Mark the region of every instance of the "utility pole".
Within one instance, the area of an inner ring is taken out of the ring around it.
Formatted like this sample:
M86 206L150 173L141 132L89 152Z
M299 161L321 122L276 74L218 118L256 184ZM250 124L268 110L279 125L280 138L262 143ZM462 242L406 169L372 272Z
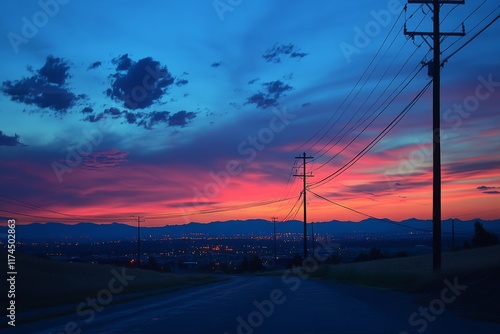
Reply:
M452 219L452 251L455 251L455 226L454 219Z
M426 43L425 35L433 38L433 60L427 64L429 67L429 72L433 78L433 271L438 272L441 268L441 151L440 134L441 130L440 119L440 74L441 62L440 58L441 50L440 51L441 36L465 36L465 30L462 24L463 33L455 33L451 32L447 33L440 32L440 6L446 4L464 4L465 0L408 0L408 4L426 4L433 12L433 32L408 32L406 28L406 23L405 21L404 34L413 38L416 36L423 36Z
M303 201L304 223L304 259L308 258L307 257L307 221L306 208L307 204L306 199L306 189L307 185L306 180L307 177L311 177L314 175L307 175L306 172L306 168L307 160L312 159L314 158L312 157L308 157L304 151L303 156L295 157L295 159L302 159L303 161L303 174L294 174L294 176L303 177Z
M277 268L277 247L276 230L276 221L277 217L272 217L274 228L274 259L275 271Z
M137 218L137 228L138 226L137 234L138 232L137 239L137 267L141 266L140 265L141 256L140 253L140 223L146 221L143 219L141 220L140 216L130 216L135 218Z

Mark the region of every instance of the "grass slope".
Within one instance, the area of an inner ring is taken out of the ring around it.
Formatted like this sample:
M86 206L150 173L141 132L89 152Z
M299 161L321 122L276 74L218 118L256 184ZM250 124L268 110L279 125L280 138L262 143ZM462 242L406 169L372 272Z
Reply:
M202 284L218 281L214 277L201 275L178 275L131 268L126 268L124 274L129 276L122 284L112 272L123 274L123 268L114 266L83 263L70 263L41 258L23 254L16 254L17 277L16 286L16 303L18 312L74 303L85 302L88 297L95 298L102 289L109 290L110 281L114 278L113 288L116 292L119 288L121 291L113 295L113 302L124 299L124 295L140 292L169 288L173 288L185 285Z
M450 307L462 315L478 319L500 322L500 246L489 247L445 253L442 256L442 270L438 273L433 273L432 266L432 255L380 260L367 262L332 265L321 267L316 274L317 277L347 283L381 287L423 294L419 300L422 304L428 304L433 298L439 298L439 294L445 286L443 282L446 278L452 283L456 277L459 284L468 286L464 292Z

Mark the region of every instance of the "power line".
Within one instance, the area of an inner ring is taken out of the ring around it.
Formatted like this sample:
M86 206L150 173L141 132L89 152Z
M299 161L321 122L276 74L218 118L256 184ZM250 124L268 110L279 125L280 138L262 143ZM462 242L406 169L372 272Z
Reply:
M488 28L497 20L500 18L500 14L499 14L490 22L477 33L474 35L467 41L461 46L456 50L448 56L442 60L441 64L443 65L453 56L461 50L476 38L483 32Z
M345 147L331 157L314 170L314 171L318 170L326 165L330 162L349 147L360 135L364 133L373 122L387 110L391 103L393 103L395 100L414 79L418 72L413 75L413 76L396 94L391 99L392 93L377 107L373 107L374 110L369 117L357 125L357 127L361 126L365 121L372 117L376 110L380 110L378 114L365 126L361 132L356 135L354 139L349 142ZM346 135L351 133L355 130L352 127L350 131L351 132L342 134L334 145L334 146L338 144ZM378 101L392 84L396 78L396 75L391 81L384 91L375 102L376 104ZM423 68L416 66L413 71L417 70L419 71ZM412 74L411 72L403 81L403 84ZM405 65L410 61L411 57L406 60ZM397 74L397 76L401 72L403 68L401 68ZM331 148L327 151L329 151L333 148ZM416 49L413 54L415 54Z
M354 92L367 72L375 61L378 55L383 48L389 37L392 32L396 26L402 14L402 10L391 28L388 34L378 49L375 55L367 66L364 71L355 84L336 110L332 114L328 120L320 130L316 131L314 135L309 138L305 143L299 146L297 150L300 150L311 141L325 129L335 116L341 109ZM328 133L338 122L342 117L352 102L363 88L366 82L357 92L346 107L343 110L341 114L333 124L331 124L324 134L311 145L308 149L309 151L313 149Z
M312 184L311 187L313 189L325 184L331 180L344 172L360 159L384 137L388 134L393 127L399 123L399 122L416 103L421 97L433 81L429 81L407 106L392 120L390 124L385 127L377 136L356 155L341 167L334 172L330 174L322 179Z
M308 258L307 257L307 217L306 212L307 204L306 197L307 179L308 177L312 177L314 175L308 175L306 172L307 160L313 159L313 157L309 156L308 157L304 151L303 156L295 157L295 159L302 159L303 174L294 174L294 176L301 177L303 178L303 208L304 218L303 222L304 226L304 259Z

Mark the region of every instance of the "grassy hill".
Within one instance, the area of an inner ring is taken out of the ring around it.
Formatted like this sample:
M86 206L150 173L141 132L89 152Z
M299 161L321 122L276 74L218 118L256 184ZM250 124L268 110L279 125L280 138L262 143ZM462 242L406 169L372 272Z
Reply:
M88 297L96 298L101 290L110 290L110 281L114 280L111 287L114 302L125 300L133 298L134 293L157 290L162 289L170 289L187 285L204 284L217 281L215 277L200 275L178 275L151 271L133 268L126 268L124 272L122 267L84 263L72 263L52 260L23 254L16 254L17 279L16 284L16 303L18 312L68 304L77 304L81 302L85 302ZM110 295L106 292L101 292L103 299ZM122 276L121 282L116 276Z
M489 247L445 253L442 256L442 270L438 273L433 273L432 266L432 255L380 260L375 261L323 266L319 269L316 276L322 278L347 283L366 285L400 290L422 294L420 302L425 305L435 298L439 298L439 294L445 288L444 279L453 282L456 278L459 284L468 286L463 294L451 304L447 306L462 315L474 318L500 322L500 246Z

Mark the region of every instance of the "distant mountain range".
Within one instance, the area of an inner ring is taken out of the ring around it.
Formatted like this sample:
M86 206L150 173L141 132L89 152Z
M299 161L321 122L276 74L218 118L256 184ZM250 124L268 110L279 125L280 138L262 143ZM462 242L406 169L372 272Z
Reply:
M60 240L85 241L131 240L137 238L137 227L119 223L104 224L86 223L80 223L73 225L69 225L61 223L32 223L32 224L16 226L16 239L24 241L37 241ZM186 237L234 237L273 236L273 223L266 220L256 219L254 220L234 220L221 222L203 223L194 222L183 225L169 225L161 227L141 227L141 239L160 238L169 237L173 238ZM350 235L359 237L370 235L376 236L385 235L394 237L412 234L430 234L432 230L432 221L428 220L410 219L399 222L386 220L369 219L359 222L344 222L340 221L320 222L308 225L308 231L310 235L312 226L315 234L328 235L338 237ZM278 234L289 233L303 233L303 225L302 221L289 221L282 223L276 223L276 229ZM455 219L455 233L459 236L468 235L472 237L474 233L474 224L478 219L467 221ZM486 221L479 219L487 230L500 235L500 220ZM451 233L453 222L449 219L442 222L442 230L444 234ZM7 227L3 223L0 229L2 242L5 242Z

